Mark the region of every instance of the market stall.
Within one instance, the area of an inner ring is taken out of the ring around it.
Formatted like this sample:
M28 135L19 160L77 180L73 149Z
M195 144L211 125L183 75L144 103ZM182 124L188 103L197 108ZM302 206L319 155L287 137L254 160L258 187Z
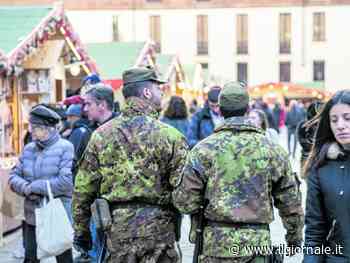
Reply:
M330 98L331 92L327 91L323 84L324 83L315 83L268 83L256 86L251 87L247 88L249 93L252 98L261 98L265 100L272 98L280 102L286 99L309 99L326 100Z
M112 87L115 92L116 99L123 104L123 98L120 87L122 86L122 75L124 71L132 67L145 66L150 66L154 67L155 61L155 45L150 41L146 42L117 42L99 43L87 44L89 54L98 66L101 79Z
M169 97L173 95L183 95L184 92L190 88L187 82L185 73L182 65L178 56L174 55L162 55L157 55L156 60L155 67L161 79L162 79L168 82L164 87L165 97Z
M39 103L55 104L65 98L67 89L76 88L81 83L73 80L96 71L95 65L89 58L82 44L66 16L62 5L56 5L52 7L0 7L0 131L0 178L5 195L10 195L7 183L9 170L16 162L19 154L23 148L23 140L28 128L28 118L31 107ZM18 225L19 221L10 220L5 217L4 233ZM6 215L7 211L1 211Z

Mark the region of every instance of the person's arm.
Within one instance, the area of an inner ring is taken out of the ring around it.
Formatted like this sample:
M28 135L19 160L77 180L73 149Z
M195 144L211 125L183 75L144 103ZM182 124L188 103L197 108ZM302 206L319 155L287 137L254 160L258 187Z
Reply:
M189 147L183 135L179 136L179 140L175 142L173 142L172 151L172 158L169 163L168 165L169 177L169 181L171 185L175 188L175 187L177 183L180 179L181 173L184 167L186 159L189 149Z
M285 229L286 229L287 233L285 238L288 246L301 246L302 241L303 219L304 221L301 194L299 187L299 180L293 172L287 155L283 149L280 146L274 145L274 153L272 161L272 194L275 207L278 208L281 219Z
M203 193L205 189L206 184L206 180L204 176L205 169L200 160L198 155L192 150L188 155L185 166L182 173L181 177L177 184L175 191L173 193L173 201L175 206L181 213L188 214L193 214L197 213L200 207L203 202Z
M305 221L305 248L310 247L314 248L317 247L321 247L324 243L326 239L328 232L329 228L326 221L324 207L322 200L322 192L320 188L319 179L317 173L313 172L307 176L307 189ZM304 263L324 262L322 256L323 255L313 255L310 253L304 254Z
M22 196L25 196L26 192L26 188L27 188L30 182L29 182L23 178L23 152L22 154L19 158L17 163L13 169L11 170L10 175L8 182L9 185L12 190L18 194Z
M76 177L72 203L73 217L74 224L73 225L75 233L75 240L78 245L86 250L89 250L91 246L91 240L89 227L90 223L91 213L90 207L94 200L97 198L98 194L101 176L99 166L99 152L101 151L102 139L98 133L93 133L85 152L84 157L80 165L78 173Z
M73 144L75 153L73 164L73 171L76 171L77 165L81 159L89 141L91 135L90 131L87 128L81 127L78 129L74 129L69 138L69 141Z

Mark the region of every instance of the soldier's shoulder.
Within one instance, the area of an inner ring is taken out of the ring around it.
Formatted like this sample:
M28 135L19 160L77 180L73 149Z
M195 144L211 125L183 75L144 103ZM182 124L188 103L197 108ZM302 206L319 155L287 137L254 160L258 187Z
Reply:
M175 128L168 124L160 121L161 120L155 120L155 125L157 126L161 136L164 138L166 138L172 141L186 140L184 135L179 131Z

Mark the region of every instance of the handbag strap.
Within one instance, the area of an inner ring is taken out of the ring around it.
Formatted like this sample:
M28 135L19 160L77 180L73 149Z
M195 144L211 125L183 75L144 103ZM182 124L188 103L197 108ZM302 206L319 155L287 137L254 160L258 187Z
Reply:
M50 183L48 180L46 182L48 194L49 200L50 201L54 199L51 188Z

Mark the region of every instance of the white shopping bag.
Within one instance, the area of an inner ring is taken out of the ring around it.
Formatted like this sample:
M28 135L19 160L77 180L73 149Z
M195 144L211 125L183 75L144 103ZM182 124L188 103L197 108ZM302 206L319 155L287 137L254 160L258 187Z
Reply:
M47 186L49 198L48 202L44 201L43 207L35 209L36 225L37 256L39 260L45 258L59 255L73 246L73 229L70 222L67 214L61 200L56 197L54 200L49 181L47 181Z

